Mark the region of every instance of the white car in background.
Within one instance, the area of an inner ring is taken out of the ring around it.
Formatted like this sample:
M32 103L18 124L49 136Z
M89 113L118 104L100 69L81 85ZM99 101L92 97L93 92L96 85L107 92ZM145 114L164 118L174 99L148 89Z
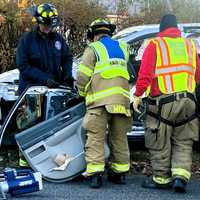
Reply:
M0 98L4 98L4 99L9 101L16 100L18 96L17 94L19 78L19 70L17 69L13 69L15 70L12 70L5 72L1 74L0 75Z

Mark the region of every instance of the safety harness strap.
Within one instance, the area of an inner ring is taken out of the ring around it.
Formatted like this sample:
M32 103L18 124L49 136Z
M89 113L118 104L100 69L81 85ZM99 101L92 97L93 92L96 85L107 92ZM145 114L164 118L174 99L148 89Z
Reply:
M175 123L166 119L161 116L159 117L157 113L154 113L150 111L147 111L147 114L168 125L174 127L178 127L183 125L193 120L198 117L196 114L191 115L191 116L186 119L182 120L184 121L177 122Z
M169 96L162 98L158 100L159 99L152 99L148 98L148 104L153 105L157 105L158 107L158 112L156 113L152 112L148 110L147 109L147 114L157 119L158 121L157 129L159 128L160 124L160 122L162 122L170 126L174 127L178 127L183 125L195 119L196 118L198 118L198 115L195 113L186 119L183 120L179 122L174 122L166 119L161 116L161 110L163 105L174 101L179 100L183 98L188 98L195 102L196 104L196 100L193 94L186 92L182 93L175 93Z

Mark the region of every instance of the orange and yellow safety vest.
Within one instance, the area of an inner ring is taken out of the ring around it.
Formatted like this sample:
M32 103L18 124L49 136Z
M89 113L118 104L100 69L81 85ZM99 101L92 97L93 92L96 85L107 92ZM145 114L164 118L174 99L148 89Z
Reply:
M157 59L156 63L155 76L158 80L158 84L160 91L164 94L169 94L177 92L187 91L190 92L194 92L195 88L195 81L196 59L196 49L194 41L190 39L180 38L158 37L151 40L156 46L156 51Z

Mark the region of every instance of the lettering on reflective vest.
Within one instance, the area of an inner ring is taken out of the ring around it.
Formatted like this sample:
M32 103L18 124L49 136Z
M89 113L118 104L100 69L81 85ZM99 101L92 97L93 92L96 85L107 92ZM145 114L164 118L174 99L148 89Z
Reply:
M124 62L122 61L118 61L116 60L114 61L110 61L109 64L112 65L119 65L126 66L128 65Z
M125 114L127 116L131 116L130 110L125 108L125 106L121 105L113 105L113 108L112 113Z
M125 113L125 107L124 107L120 105L114 105L113 109L114 107L114 112L117 113Z

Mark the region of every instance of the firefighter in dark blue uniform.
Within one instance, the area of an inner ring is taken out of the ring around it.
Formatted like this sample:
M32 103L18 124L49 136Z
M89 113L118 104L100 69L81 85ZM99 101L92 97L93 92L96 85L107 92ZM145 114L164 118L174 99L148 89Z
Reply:
M23 92L25 88L34 85L44 85L50 88L56 88L61 84L66 86L73 87L72 67L72 55L63 37L58 33L54 31L59 24L59 19L58 14L56 8L51 4L45 3L38 6L32 7L31 13L37 21L37 24L33 31L24 34L21 38L18 45L16 58L17 66L20 72L19 95ZM27 167L27 162L20 153L19 165L22 167ZM20 121L24 119L18 118L18 125ZM25 123L28 124L27 125L33 122L29 121ZM31 116L28 117L31 119Z
M33 31L24 34L21 38L18 45L16 58L17 66L20 72L19 93L22 93L24 89L28 86L33 85L45 85L51 88L57 87L60 84L64 84L68 86L73 86L72 69L72 55L63 37L58 33L54 31L55 27L59 25L59 20L57 11L55 7L51 4L46 3L35 7L33 13L32 13L36 20L37 20L37 24Z

